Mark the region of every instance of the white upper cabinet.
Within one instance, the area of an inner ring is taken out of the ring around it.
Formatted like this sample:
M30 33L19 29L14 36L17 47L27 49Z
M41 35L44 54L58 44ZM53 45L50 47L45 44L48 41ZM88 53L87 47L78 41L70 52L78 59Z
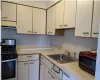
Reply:
M75 24L76 14L76 0L65 0L64 5L64 28L75 28ZM59 14L59 13L58 12L58 14Z
M52 7L47 10L47 34L50 35L55 35L55 30L56 22L55 24L56 19L55 12L56 8L55 10L55 6Z
M7 2L2 2L2 20L12 21L16 21L16 4L9 3Z
M92 36L91 35L91 28L92 24L91 26L92 22L91 24L92 20L92 14L93 4L93 0L77 0L77 12L76 19L76 23L75 36L88 37Z
M25 6L21 5L17 5L17 33L31 34L32 34L32 7Z
M95 0L94 2L94 6L93 19L92 32L92 37L93 37L97 38L98 36L98 32L100 19L100 1Z
M46 10L35 8L33 8L33 34L45 34L46 30Z
M64 1L62 1L56 4L56 29L59 29L64 28L63 23L64 11Z

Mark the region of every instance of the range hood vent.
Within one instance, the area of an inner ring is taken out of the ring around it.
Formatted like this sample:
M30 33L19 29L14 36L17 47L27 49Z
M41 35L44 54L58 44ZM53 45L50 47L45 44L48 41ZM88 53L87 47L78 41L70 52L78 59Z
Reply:
M2 29L15 29L16 31L16 27L12 26L1 26Z

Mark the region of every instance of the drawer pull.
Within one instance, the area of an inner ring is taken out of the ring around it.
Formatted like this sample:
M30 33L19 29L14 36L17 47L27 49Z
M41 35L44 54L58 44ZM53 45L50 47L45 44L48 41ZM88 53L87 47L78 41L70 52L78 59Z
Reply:
M52 78L56 78L52 75L51 76Z
M24 63L24 65L27 65L29 63Z
M27 31L30 33L31 33L31 31Z
M3 17L1 18L7 19L7 17Z
M69 25L65 25L63 26L67 26Z
M43 57L40 58L43 59Z
M99 33L95 32L93 34L97 35Z
M50 74L49 70L48 73Z
M64 25L59 25L62 26Z
M36 33L38 32L33 32Z
M31 56L26 56L29 57L33 57Z
M33 62L29 64L34 64L34 62Z
M89 34L89 32L83 32L83 34Z

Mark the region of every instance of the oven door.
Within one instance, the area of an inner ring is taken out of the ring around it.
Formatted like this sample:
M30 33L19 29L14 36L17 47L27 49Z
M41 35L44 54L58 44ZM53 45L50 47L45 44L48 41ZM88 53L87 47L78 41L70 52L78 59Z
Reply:
M9 59L11 60L6 60L2 61L2 65L1 67L2 69L1 68L2 72L2 80L14 78L16 77L16 66L17 60L15 59Z

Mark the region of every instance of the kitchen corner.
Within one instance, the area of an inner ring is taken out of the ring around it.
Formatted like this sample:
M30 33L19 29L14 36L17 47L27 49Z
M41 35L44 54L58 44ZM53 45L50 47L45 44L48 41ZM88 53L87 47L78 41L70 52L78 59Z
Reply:
M78 61L69 63L61 64L57 62L49 57L47 56L49 55L62 53L65 52L60 49L55 47L47 47L49 48L45 47L47 48L43 47L41 48L39 47L35 48L37 47L33 48L32 49L32 45L30 49L30 47L24 48L26 47L22 48L20 46L20 49L18 51L18 55L23 55L27 54L25 55L30 54L34 54L38 53L39 54L54 64L58 67L66 74L68 74L74 77L75 79L76 80L85 80L83 79L88 80L94 80L94 76L93 76L90 74L84 71L80 68L79 69Z

